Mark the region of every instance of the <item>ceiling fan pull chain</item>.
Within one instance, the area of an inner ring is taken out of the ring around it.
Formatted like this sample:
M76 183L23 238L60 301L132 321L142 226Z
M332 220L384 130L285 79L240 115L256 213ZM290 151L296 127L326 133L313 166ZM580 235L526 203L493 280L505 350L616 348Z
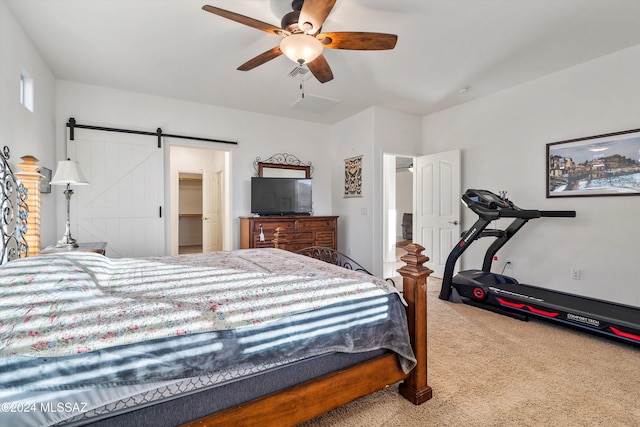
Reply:
M304 90L304 77L301 73L300 78L300 82L301 98L304 98L305 95Z

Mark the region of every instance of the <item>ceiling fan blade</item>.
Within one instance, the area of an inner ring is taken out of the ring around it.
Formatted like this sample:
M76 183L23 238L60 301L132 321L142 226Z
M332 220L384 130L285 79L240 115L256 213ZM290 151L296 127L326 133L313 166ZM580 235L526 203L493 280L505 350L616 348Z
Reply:
M234 21L265 32L278 36L285 34L289 34L284 30L275 26L249 17L239 14L215 7L206 4L202 9L211 13Z
M238 67L238 70L243 71L248 71L273 59L281 55L282 53L279 46L277 46L272 49L261 54L251 59L245 63Z
M307 66L312 73L321 83L325 83L333 79L333 74L329 65L325 58L322 54L315 59L307 64Z
M316 38L321 41L324 47L336 49L361 50L389 50L395 47L397 40L397 35L382 33L360 32L330 32L317 35Z
M317 34L337 1L335 0L304 0L299 16L298 25L302 30L309 34ZM313 26L311 30L306 30L304 26L305 23L309 23Z

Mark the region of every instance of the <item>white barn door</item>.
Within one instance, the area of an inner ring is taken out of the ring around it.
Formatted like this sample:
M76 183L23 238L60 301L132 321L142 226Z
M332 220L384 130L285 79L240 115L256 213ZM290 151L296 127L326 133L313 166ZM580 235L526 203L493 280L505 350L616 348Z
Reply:
M417 158L414 164L415 194L415 205L413 241L425 247L424 254L430 258L429 262L424 265L434 271L433 276L442 278L445 264L451 250L460 237L460 199L461 195L460 164L460 150L451 151L424 156Z
M74 141L68 141L68 153L72 160L77 160L90 183L88 186L79 186L75 188L77 197L72 197L72 224L77 224L76 239L81 242L104 241L108 243L107 252L108 257L126 257L155 256L164 254L164 212L160 213L164 206L164 164L163 149L157 147L157 140L153 137L88 130L76 132Z

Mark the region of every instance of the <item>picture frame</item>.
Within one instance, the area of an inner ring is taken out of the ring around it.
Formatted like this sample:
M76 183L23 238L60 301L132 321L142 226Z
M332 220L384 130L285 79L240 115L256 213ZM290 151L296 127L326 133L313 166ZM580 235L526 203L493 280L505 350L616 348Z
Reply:
M640 195L640 129L634 129L624 131L568 140L546 144L546 198L564 197L619 196Z
M345 175L344 194L344 198L363 197L362 192L362 155L346 159L345 160Z
M40 173L42 176L40 186L40 192L43 193L51 193L51 187L50 183L52 178L52 170L45 167L41 167Z

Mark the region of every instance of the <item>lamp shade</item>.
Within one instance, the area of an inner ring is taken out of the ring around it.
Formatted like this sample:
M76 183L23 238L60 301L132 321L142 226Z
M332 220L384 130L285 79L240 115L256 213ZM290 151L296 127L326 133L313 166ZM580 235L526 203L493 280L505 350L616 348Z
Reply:
M299 33L295 34L292 34L282 39L280 46L280 50L290 59L294 62L300 65L311 62L315 59L322 53L323 49L322 43L313 36Z
M52 185L65 185L69 184L74 185L88 185L89 183L85 176L83 174L79 166L78 162L69 160L59 161L56 171L50 183Z

